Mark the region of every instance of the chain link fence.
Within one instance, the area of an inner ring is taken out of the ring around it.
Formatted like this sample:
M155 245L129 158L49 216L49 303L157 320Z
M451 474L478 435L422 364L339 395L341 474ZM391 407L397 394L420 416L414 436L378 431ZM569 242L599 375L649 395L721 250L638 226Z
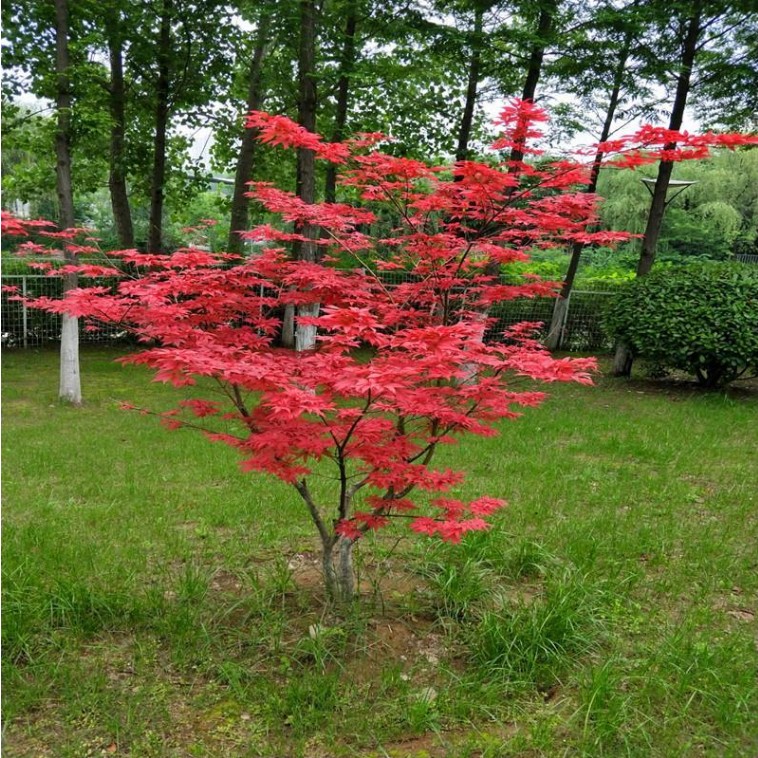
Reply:
M613 348L613 339L608 335L603 326L606 311L612 301L614 293L606 291L574 290L569 297L557 349L572 352L611 352ZM536 337L541 340L545 338L551 323L556 302L555 298L521 298L496 305L489 314L498 320L488 331L487 338L496 341L503 331L521 322L537 322L543 324L536 332Z
M56 277L22 274L2 274L3 287L0 314L0 326L3 346L7 348L21 348L38 347L60 340L61 317L26 306L17 296L59 298L62 293L62 281ZM604 314L615 293L604 291L576 290L569 297L568 309L561 332L559 349L578 352L608 352L614 347L603 327ZM496 321L485 336L490 340L500 340L505 329L522 322L539 322L544 325L537 332L538 339L544 337L551 322L555 300L551 298L521 298L497 304L489 313ZM94 331L87 329L84 321L80 319L80 338L83 343L117 343L128 339L128 334L117 326L104 326ZM408 280L408 275L400 271L381 277L390 288ZM100 279L95 282L81 281L81 286L109 284L107 280Z
M615 293L611 291L598 289L572 290L568 300L567 309L561 329L557 349L572 352L613 352L614 342L604 329L605 314L611 303ZM499 303L491 308L489 314L495 321L489 328L485 336L485 340L494 341L501 339L505 330L519 323L530 322L543 324L536 332L536 337L541 340L546 337L553 315L556 299L551 297L520 298ZM403 271L386 271L379 275L384 284L390 288L413 280L413 276Z
M58 277L50 277L42 275L12 274L2 274L2 290L0 302L0 328L3 348L25 348L38 347L59 341L61 332L61 317L56 314L47 313L27 306L19 297L25 298L48 297L57 299L62 296L62 280ZM84 343L113 343L126 340L128 335L124 330L116 326L106 325L95 330L88 329L83 319L79 319L80 341ZM108 280L97 279L97 282L81 280L81 286L88 286L110 284Z

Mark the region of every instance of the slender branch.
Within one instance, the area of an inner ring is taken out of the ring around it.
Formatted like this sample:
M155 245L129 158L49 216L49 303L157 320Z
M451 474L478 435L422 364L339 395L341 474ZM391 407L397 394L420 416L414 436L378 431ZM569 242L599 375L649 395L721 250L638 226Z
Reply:
M311 494L305 479L294 483L294 486L303 499L307 506L312 519L322 539L322 543L326 546L330 545L334 542L334 537L327 528L320 512Z

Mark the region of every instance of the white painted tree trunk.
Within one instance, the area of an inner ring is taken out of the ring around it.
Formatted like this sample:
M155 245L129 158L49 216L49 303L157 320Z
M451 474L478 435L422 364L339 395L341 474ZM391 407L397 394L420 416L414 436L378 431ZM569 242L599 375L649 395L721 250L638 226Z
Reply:
M82 401L79 361L79 350L78 319L65 314L62 318L62 327L60 357L59 398L74 405L80 405Z
M311 350L315 348L317 329L314 325L301 324L298 318L295 337L295 347L297 351ZM298 317L318 317L320 308L318 303L300 306L298 309Z

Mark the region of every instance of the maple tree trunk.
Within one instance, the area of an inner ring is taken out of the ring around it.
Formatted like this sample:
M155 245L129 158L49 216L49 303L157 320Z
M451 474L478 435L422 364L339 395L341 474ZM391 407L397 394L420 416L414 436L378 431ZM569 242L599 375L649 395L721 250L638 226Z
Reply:
M655 260L658 241L667 204L666 196L673 169L673 162L660 160L646 227L643 237L642 246L637 268L637 277L645 276L651 269ZM688 22L682 51L681 66L677 80L677 85L668 128L677 131L681 129L691 82L691 78L698 47L698 41L701 31L702 4L699 0L695 4ZM631 350L624 342L619 342L616 347L616 352L612 371L614 376L630 376L633 363L633 355ZM677 142L670 142L663 147L667 150L674 150Z
M332 540L327 544L323 544L322 565L327 594L331 603L338 607L349 605L355 598L355 576L353 564L353 554L354 540L346 537L340 537L336 540Z
M482 5L477 5L475 12L471 55L465 105L458 135L458 142L456 152L456 161L463 161L467 159L469 150L468 146L472 127L480 74L481 50L481 41L483 26L484 9Z
M238 156L233 193L231 202L230 225L227 247L229 253L242 253L244 245L239 233L248 230L250 200L246 195L248 188L247 183L251 180L254 166L258 132L254 129L243 128L241 144ZM261 109L264 100L263 63L265 57L271 18L270 12L266 12L261 18L249 73L249 86L246 107L248 112Z
M68 45L69 25L69 10L67 0L55 0L56 28L56 106L57 120L55 140L56 158L56 187L59 206L59 225L62 230L75 227L71 162L71 120L72 98L69 71L70 66ZM82 401L79 361L79 343L78 318L63 313L60 355L59 398L78 406ZM63 278L63 294L78 286L77 273L68 273ZM64 245L64 257L67 263L76 263L76 258Z
M166 170L166 149L169 112L170 67L171 49L171 25L173 10L173 0L163 0L161 15L158 49L158 74L156 84L156 101L153 170L151 184L151 196L147 252L158 253L162 251L162 232L165 176Z
M332 527L327 524L309 489L307 481L303 479L295 483L295 487L307 506L311 518L320 536L322 547L322 570L327 597L332 604L339 606L352 602L355 594L355 578L353 566L353 552L354 540L348 537L336 535ZM342 469L342 492L339 513L340 519L346 518L349 514L351 498L347 493L345 486L344 469Z
M338 82L337 95L335 111L335 124L332 138L332 142L340 142L344 137L348 109L350 77L355 63L356 54L355 39L357 24L357 0L351 0L346 12L344 44L340 62L340 76ZM336 203L336 191L337 169L335 164L329 163L326 170L325 185L325 202Z
M123 44L118 26L119 22L114 19L114 29L108 39L111 76L109 90L111 119L110 162L109 186L112 211L120 248L128 249L134 248L134 238L133 223L127 189L125 163L125 90L123 68Z
M572 250L568 268L559 295L556 299L549 329L544 344L550 350L560 349L564 327L568 312L570 294L572 290L584 247L584 243L576 242L572 246ZM614 76L614 81L599 142L603 143L609 138L619 101L621 88L632 41L632 34L628 33L626 37L620 54ZM598 151L595 155L586 192L591 194L596 191L604 154Z

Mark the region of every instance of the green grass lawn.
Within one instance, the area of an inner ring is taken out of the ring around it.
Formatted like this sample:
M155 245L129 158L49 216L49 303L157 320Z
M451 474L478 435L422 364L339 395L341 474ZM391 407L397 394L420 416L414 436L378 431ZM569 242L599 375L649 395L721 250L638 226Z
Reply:
M159 410L173 406L182 392L154 383L142 369L114 365L115 351L86 350L81 361L86 405L78 410L56 402L57 356L54 352L6 352L3 358L3 756L15 756L362 756L758 756L758 390L700 393L688 387L600 379L596 388L555 386L546 405L503 427L497 439L473 439L443 451L438 463L463 467L470 473L461 495L500 495L511 502L490 532L470 535L462 546L442 545L389 530L360 548L363 601L350 618L337 620L324 613L316 569L316 543L302 503L294 490L273 479L239 473L234 452L191 431L168 432L153 418L118 409L122 401Z

